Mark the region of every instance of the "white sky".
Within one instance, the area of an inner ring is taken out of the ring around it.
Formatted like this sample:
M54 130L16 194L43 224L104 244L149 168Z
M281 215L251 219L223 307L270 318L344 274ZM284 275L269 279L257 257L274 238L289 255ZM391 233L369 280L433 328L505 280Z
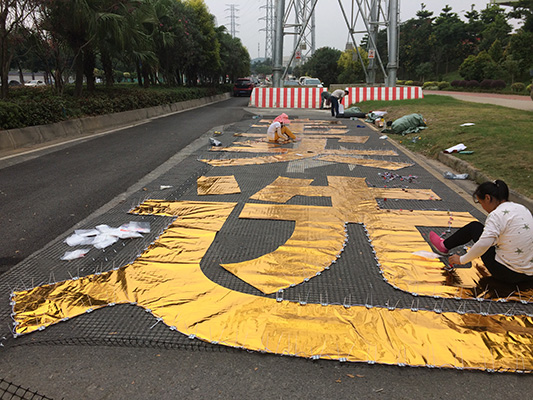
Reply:
M265 10L259 7L266 5L266 0L204 0L210 11L217 19L217 25L226 25L229 32L230 20L229 4L234 4L238 10L237 14L237 32L236 36L240 38L248 50L252 59L265 56L265 32L259 32L260 29L265 27L265 21L259 19L265 16ZM339 5L337 0L320 0L317 4L315 12L316 26L316 49L326 46L344 50L348 37L348 31ZM469 10L472 4L478 12L485 8L489 1L439 0L423 0L419 1L407 0L400 0L400 9L401 21L405 21L416 16L416 12L421 9L421 3L425 4L427 10L434 12L434 16L438 16L444 6L448 4L452 7L452 11L457 13L464 18L464 11ZM291 54L294 39L285 37L284 50L285 55ZM347 14L351 9L352 1L342 0ZM362 29L363 25L358 25L355 29ZM285 0L287 6L290 0Z

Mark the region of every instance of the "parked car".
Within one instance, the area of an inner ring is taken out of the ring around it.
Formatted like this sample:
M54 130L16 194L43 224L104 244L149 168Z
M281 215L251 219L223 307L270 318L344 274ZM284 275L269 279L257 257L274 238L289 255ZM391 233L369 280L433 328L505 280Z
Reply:
M323 87L323 83L317 78L313 78L305 77L306 78L302 79L300 84L303 86L319 87L319 88Z
M299 86L299 82L296 80L287 80L283 82L283 86L286 87L290 87Z
M17 86L21 85L19 81L15 80L10 80L8 84L10 86Z
M39 80L31 80L27 82L26 81L25 86L33 87L38 86L44 86L46 85L43 81Z
M250 96L255 86L254 82L249 78L240 78L236 80L236 81L233 88L233 95L235 96L239 96L243 95Z

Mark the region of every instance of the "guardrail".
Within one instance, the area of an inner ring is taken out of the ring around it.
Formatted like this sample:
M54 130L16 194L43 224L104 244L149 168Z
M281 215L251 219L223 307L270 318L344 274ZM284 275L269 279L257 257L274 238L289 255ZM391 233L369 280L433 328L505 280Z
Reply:
M282 88L272 88L254 88L250 100L249 106L261 108L320 108L321 94L326 88L310 88L306 87ZM423 92L421 87L404 87L353 87L349 88L349 93L343 103L347 105L369 100L384 100L386 101L423 98Z

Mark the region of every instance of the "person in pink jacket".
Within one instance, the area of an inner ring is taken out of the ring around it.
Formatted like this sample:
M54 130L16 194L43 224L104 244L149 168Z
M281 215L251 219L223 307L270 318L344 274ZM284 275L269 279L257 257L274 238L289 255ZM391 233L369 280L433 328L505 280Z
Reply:
M271 125L269 127L267 131L267 138L269 142L276 143L287 143L292 140L295 141L299 140L296 137L288 127L290 121L287 114L283 113L275 118Z
M473 195L474 201L479 204L489 213L484 225L478 221L472 222L461 228L445 240L434 232L430 232L430 241L435 250L442 255L448 255L450 250L458 246L464 245L473 240L474 244L467 253L461 256L454 254L449 256L448 261L451 265L463 265L479 257L493 277L501 281L513 284L533 279L533 218L531 213L525 206L509 201L509 188L501 179L493 182L485 182L478 186Z

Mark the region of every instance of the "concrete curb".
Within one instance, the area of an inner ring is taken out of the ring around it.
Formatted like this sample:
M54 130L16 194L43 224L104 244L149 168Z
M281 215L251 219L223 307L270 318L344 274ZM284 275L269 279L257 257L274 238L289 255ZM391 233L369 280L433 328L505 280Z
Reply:
M33 145L41 144L63 138L81 136L89 134L94 134L110 130L128 126L134 123L184 110L227 99L231 96L229 92L224 94L153 107L97 116L64 121L52 124L0 131L0 154L16 150Z
M471 165L467 162L452 155L441 152L437 155L437 160L443 164L461 173L468 173L469 179L478 184L488 181L491 181L495 179L489 177L482 172ZM529 210L533 212L533 200L511 189L510 188L509 200L518 203L522 204L528 208Z

